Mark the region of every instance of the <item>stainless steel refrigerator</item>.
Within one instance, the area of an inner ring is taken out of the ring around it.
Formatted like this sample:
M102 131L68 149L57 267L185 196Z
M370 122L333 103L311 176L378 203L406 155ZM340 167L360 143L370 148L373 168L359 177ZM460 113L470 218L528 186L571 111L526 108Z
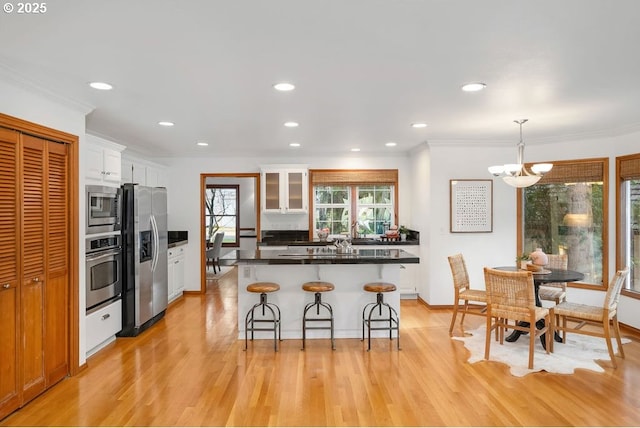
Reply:
M168 235L167 230L167 194L165 188L140 186L136 184L123 184L122 204L123 286L122 300L123 304L122 317L122 330L118 336L136 336L164 316L168 303L167 258Z

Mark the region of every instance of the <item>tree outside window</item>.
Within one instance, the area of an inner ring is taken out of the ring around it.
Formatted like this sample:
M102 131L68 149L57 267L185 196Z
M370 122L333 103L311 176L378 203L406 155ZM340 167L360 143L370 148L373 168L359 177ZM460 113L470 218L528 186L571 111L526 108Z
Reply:
M593 159L588 160L555 162L552 171L543 177L537 184L521 190L521 197L518 202L523 205L518 209L522 214L522 220L519 226L520 252L529 253L538 248L549 254L568 254L568 268L583 273L585 277L583 282L589 284L604 285L606 276L607 256L604 243L607 229L606 200L606 175L607 159Z
M207 185L205 196L205 229L207 242L210 242L216 232L221 231L225 232L223 243L225 245L236 246L239 242L239 215L238 211L239 203L239 185Z
M633 297L640 298L640 154L634 154L616 158L617 182L617 203L618 211L617 234L618 247L617 252L617 268L621 269L627 266L631 269L625 285L624 294Z
M360 237L376 236L382 234L391 225L394 218L393 186L387 185L370 185L366 186L314 186L314 224L317 231L328 227L330 236L345 235L350 235L355 231ZM355 212L357 216L351 214Z

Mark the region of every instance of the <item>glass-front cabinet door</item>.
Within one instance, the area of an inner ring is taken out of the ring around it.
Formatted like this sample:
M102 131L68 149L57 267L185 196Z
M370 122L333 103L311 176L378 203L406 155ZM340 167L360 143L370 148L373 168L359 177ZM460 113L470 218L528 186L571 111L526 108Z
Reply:
M308 174L306 169L279 169L275 170L262 170L262 208L264 212L285 214L290 213L306 213L308 210Z
M301 171L290 171L286 173L287 175L287 207L289 211L306 211L306 192L304 192L306 174Z
M266 211L280 212L284 208L281 202L280 172L265 172L263 176L264 188L264 200L263 209Z

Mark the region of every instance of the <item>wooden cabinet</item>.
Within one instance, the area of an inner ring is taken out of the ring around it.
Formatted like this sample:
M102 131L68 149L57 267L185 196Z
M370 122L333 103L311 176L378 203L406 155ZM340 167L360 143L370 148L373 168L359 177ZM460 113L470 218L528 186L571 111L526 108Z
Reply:
M261 191L262 197L262 210L266 213L279 213L283 214L296 213L306 213L308 210L308 173L306 169L298 168L289 168L285 169L262 169L262 187Z
M103 141L93 137L89 142L86 149L86 162L85 175L88 181L95 184L116 185L120 185L122 175L121 152L125 147L119 146L109 142Z
M69 324L68 319L69 285L69 174L67 145L0 128L0 323L0 359L2 366L0 373L0 419L36 396L69 373Z
M185 287L185 257L186 243L185 245L181 245L168 249L168 297L169 301L174 300L182 295Z

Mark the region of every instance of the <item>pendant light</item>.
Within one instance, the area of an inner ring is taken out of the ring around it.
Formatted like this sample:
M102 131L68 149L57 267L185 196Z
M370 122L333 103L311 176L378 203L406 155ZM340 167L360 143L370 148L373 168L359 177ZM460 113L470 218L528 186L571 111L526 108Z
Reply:
M535 184L541 179L543 175L551 170L553 166L551 163L545 163L535 164L531 167L531 171L526 169L524 163L524 144L522 136L522 125L528 121L528 119L514 120L520 127L520 140L518 144L517 163L513 164L507 164L494 166L490 166L488 170L491 174L497 177L502 177L505 183L517 188L522 188L531 186Z

